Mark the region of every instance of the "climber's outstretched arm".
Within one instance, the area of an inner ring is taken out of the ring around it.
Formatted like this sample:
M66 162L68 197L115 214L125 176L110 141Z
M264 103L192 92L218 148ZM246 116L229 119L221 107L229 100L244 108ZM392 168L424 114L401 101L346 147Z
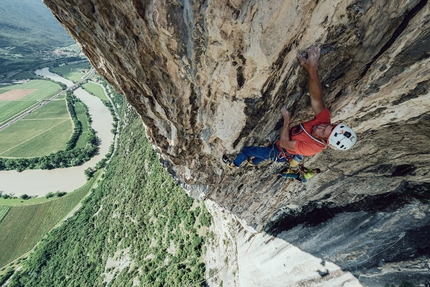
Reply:
M311 98L311 104L315 114L318 114L326 108L324 102L323 103L322 86L318 74L318 62L320 55L320 48L316 47L313 47L307 50L308 57L305 60L299 53L297 56L299 59L300 63L307 71L309 75L309 91Z

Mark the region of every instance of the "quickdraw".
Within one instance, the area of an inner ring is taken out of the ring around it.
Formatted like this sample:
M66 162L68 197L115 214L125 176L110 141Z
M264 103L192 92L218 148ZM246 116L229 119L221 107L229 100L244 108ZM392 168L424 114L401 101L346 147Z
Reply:
M280 158L284 158L287 162L288 161L295 156L289 153L284 151L284 150L280 145L280 140L278 140L274 145L277 149L279 153L278 152L277 158L282 159ZM276 162L276 157L275 160ZM274 150L274 147L273 148Z

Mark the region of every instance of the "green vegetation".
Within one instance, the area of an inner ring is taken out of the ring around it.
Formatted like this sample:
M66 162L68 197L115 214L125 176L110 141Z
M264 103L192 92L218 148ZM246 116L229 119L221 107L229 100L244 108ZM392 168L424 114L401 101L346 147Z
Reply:
M90 63L88 61L84 61L84 62L73 64L65 65L60 67L56 67L52 69L53 72L61 76L70 80L75 83L79 82L82 78L89 70L91 67Z
M0 276L0 286L1 286L13 275L14 271L14 269L12 268L8 268L4 274Z
M157 157L146 137L139 117L130 110L127 110L127 124L121 132L118 149L107 168L104 178L96 189L83 203L79 211L47 236L23 264L23 268L12 277L9 286L131 286L136 283L140 286L203 286L205 269L203 262L205 235L210 218L203 203L194 201L183 191L160 165ZM124 114L125 106L120 113Z
M48 98L61 91L61 87L53 82L48 80L33 80L23 84L19 84L8 86L4 86L0 87L0 93L3 93L7 91L19 89L35 89L36 91L20 100L36 101Z
M110 93L110 98L112 102L103 100L101 101L105 104L104 105L108 107L111 113L114 120L112 131L115 135L118 124L117 114L116 116L115 111L115 110L112 104L116 106L120 106L119 101L119 99L125 98L121 95L115 92L111 86L104 80L99 79L101 82L101 84L108 93Z
M81 108L85 107L81 101L72 94L73 93L69 91L67 92L68 94L66 100L68 109L74 123L74 130L72 135L66 145L65 151L69 151L75 148L78 141L83 132L83 130L81 120L85 118L78 118L76 114L75 107L77 103L79 103ZM90 120L90 116L87 109L85 109L86 115L85 119L86 119L87 124L85 125L87 126L89 131L91 129L89 124Z
M36 78L35 74L28 71L24 72L23 72L16 75L15 76L14 78L17 80L36 79L34 78Z
M53 47L61 47L69 45L73 43L71 38L45 5L41 1L23 0L18 1L12 0L2 0L2 4L0 7L0 37L3 48L9 46L16 46L17 53L23 53L28 50L39 50L50 49Z
M64 148L71 135L72 125L69 114L66 108L66 100L53 100L26 117L13 124L0 132L0 156L5 157L38 157L48 155Z
M49 192L45 197L31 196L29 196L25 194L19 197L17 197L12 194L3 194L0 198L0 205L9 206L16 206L31 205L36 204L43 203L47 201L47 199L51 199L54 197L61 197L68 193L56 191L58 192L52 193L54 192ZM22 200L23 197L25 197L25 200Z
M74 109L76 114L77 120L81 123L82 131L81 135L80 136L75 144L75 148L83 148L86 146L88 138L90 135L90 130L91 128L90 123L91 119L87 109L85 105L81 102L76 102L74 105Z
M89 126L90 116L85 116L86 122L84 126L80 121L84 118L82 109L80 112L80 118L78 118L74 109L76 103L81 103L79 99L74 96L71 91L67 91L67 106L75 126L72 136L70 136L71 125L69 120L70 127L64 130L69 132L67 138L62 141L62 149L65 145L65 149L52 154L37 157L27 158L0 158L0 170L16 170L21 171L27 169L50 169L62 167L67 167L80 165L88 160L98 152L98 141L94 130ZM2 131L6 136L2 137L0 141L3 140L0 144L4 149L1 155L5 156L9 152L20 152L22 156L26 151L31 155L35 155L35 148L42 148L43 144L47 148L52 148L52 144L46 144L48 143L60 141L60 139L53 141L48 139L59 137L60 131L54 131L61 126L67 121L59 119L60 122L55 126L41 134L37 130L38 127L47 127L43 124L43 120L33 120L25 121L21 120L6 129ZM23 141L23 129L30 130L26 132L27 138L34 139L31 144L27 141L17 146L11 140L15 137L18 142ZM75 146L79 141L81 134L85 134L86 142L78 147ZM57 113L44 110L35 115L36 119L39 115L53 114ZM86 131L81 130L83 126L87 127ZM13 127L12 132L4 133ZM84 114L88 115L87 109ZM84 107L81 104L80 108Z
M66 106L66 102L64 99L60 99L56 98L57 99L52 100L43 106L34 111L21 120L24 121L36 121L46 119L68 119L70 118L69 113Z
M98 84L92 82L88 82L83 85L83 87L86 91L95 96L99 98L103 101L105 102L109 101L104 92L102 87Z
M47 80L33 80L24 84L20 84L8 86L4 86L0 87L0 98L1 94L13 90L35 90L35 91L22 98L18 100L4 100L0 101L0 124L4 123L8 120L16 116L31 107L37 104L41 100L49 98L61 91L61 87L59 85Z
M0 223L2 220L7 214L10 209L10 206L0 205Z
M64 47L74 43L71 38L42 1L26 0L2 0L0 7L0 81L15 78L17 74L19 79L22 77L21 73L41 68L43 63L46 67L49 62L45 59L51 56L51 52L57 47Z
M89 191L95 182L96 176L79 189L62 197L48 200L45 198L43 203L20 206L12 206L7 214L0 223L0 251L0 266L4 266L8 263L29 251L55 226L72 211Z
M23 130L27 130L30 127L34 127L33 132L38 132L37 128L43 129L40 133L35 135L28 140L23 142L18 142L15 146L11 147L2 153L0 155L7 158L27 158L37 156L45 156L62 149L70 136L70 132L72 128L72 125L69 119L60 120L52 126L52 120L41 120L28 125L25 120L18 123L14 126L20 128L15 129L13 134L22 135L19 132L23 126ZM6 136L1 139L12 138L10 133L6 133L7 129L6 128L5 134L1 133ZM18 136L14 139L20 140ZM18 131L18 133L14 132Z

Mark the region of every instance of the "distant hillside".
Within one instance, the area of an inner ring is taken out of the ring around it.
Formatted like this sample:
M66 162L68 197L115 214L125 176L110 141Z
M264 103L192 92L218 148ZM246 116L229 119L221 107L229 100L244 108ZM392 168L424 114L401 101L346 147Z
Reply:
M41 0L1 0L0 5L0 48L11 46L15 46L17 51L21 52L39 50L50 50L53 48L66 46L72 44L73 40L70 36L60 24Z

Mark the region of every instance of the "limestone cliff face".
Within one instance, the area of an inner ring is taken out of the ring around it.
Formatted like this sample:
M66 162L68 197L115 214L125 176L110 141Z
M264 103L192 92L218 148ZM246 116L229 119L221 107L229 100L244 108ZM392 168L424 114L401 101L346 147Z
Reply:
M153 143L165 168L195 196L210 198L258 230L264 230L334 262L370 286L375 282L386 284L394 274L400 274L397 279L422 284L428 279L430 243L428 239L430 215L428 203L429 194L430 128L430 5L427 0L383 0L257 1L231 0L227 1L61 0L43 0L79 44L93 65L128 101L140 114L149 138ZM325 172L305 185L290 183L276 175L283 165L266 163L255 169L243 168L236 172L229 171L220 161L223 154L234 155L247 145L264 145L275 139L281 125L280 106L286 104L294 114L293 124L312 118L307 89L307 76L295 56L315 44L321 47L320 76L323 84L325 101L332 113L333 122L344 121L356 130L359 140L355 148L347 152L326 151L306 160L306 164L322 168Z

